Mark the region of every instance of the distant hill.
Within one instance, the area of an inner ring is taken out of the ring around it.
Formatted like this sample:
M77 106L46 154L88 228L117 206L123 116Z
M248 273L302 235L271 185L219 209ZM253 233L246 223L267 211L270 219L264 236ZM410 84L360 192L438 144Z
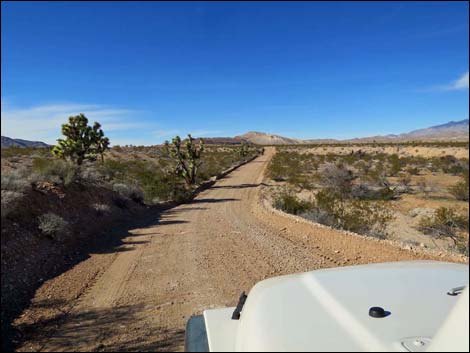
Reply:
M241 144L243 141L249 143L264 145L296 144L303 142L300 140L292 139L272 134L260 132L251 131L241 135L233 137L207 137L203 138L206 144L225 144L234 145Z
M449 138L464 138L469 139L469 119L465 119L457 122L452 121L447 123L426 128L412 131L406 134L399 135L402 137L411 138L436 138L440 139Z
M343 140L331 139L311 139L303 140L290 138L272 134L252 131L230 139L236 143L240 143L235 141L245 140L256 144L267 145L296 144L323 143L353 142L358 143L370 142L374 141L379 142L401 142L414 140L433 141L445 140L462 141L469 141L469 119L458 121L452 121L447 123L396 135L393 134Z
M416 140L429 141L451 140L454 141L469 141L469 120L465 119L457 122L452 121L447 123L426 128L411 131L411 132L394 135L375 136L345 140L348 142L366 142L375 141L379 142L408 141Z
M302 143L302 140L294 139L272 134L254 131L250 131L242 135L233 137L236 139L245 140L251 142L255 144L268 145L294 144Z
M43 142L37 141L32 141L20 139L15 139L4 136L1 136L1 148L18 147L38 147L40 148L49 147L49 145Z

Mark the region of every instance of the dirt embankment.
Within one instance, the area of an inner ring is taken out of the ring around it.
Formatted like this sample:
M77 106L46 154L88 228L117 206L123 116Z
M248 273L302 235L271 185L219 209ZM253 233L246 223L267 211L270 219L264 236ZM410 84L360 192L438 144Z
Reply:
M267 149L264 155L232 172L209 189L201 192L193 201L163 212L151 211L143 217L104 236L111 243L98 252L90 252L90 257L59 276L46 281L37 291L31 305L15 322L15 326L22 334L22 341L16 349L22 351L115 350L162 351L182 350L184 341L184 326L187 319L207 308L235 305L241 291L248 291L256 282L269 277L322 268L376 262L423 259L430 259L432 256L404 250L382 242L372 241L299 221L268 211L259 201L261 187L270 188L263 180L263 171L275 150ZM116 246L112 239L119 239L120 245Z
M42 183L27 192L12 212L2 219L1 250L1 291L2 341L5 348L9 348L11 336L10 321L23 311L34 296L36 290L44 283L90 257L90 250L97 251L104 246L107 250L113 243L119 243L118 238L104 240L100 235L110 225L120 221L128 220L134 215L145 211L146 207L131 201L121 201L118 208L115 204L115 194L106 189L97 187L74 185L65 190L47 183ZM61 217L69 224L66 231L57 234L55 239L45 235L38 229L39 221L38 217L47 213L52 213Z

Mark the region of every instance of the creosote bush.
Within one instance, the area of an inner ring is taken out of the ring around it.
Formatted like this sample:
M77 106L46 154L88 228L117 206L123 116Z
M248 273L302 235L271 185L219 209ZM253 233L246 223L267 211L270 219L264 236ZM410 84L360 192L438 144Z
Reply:
M469 220L468 215L460 214L455 208L439 207L431 217L426 216L422 218L419 224L419 229L425 233L437 239L451 239L456 247L460 243L465 240L460 233L462 231L468 232L469 228Z
M288 190L284 190L274 196L274 200L273 205L275 208L291 214L297 215L298 214L303 213L310 209L312 205L307 201L301 200L294 195L292 191Z
M469 201L469 171L467 170L461 175L463 176L463 180L457 183L449 188L449 192L458 200L463 201Z
M353 172L342 165L337 165L330 163L322 165L319 169L319 173L320 179L323 185L327 188L331 190L335 193L345 195L350 194L352 186L352 182L355 178Z
M386 206L385 202L375 202L363 200L351 199L347 199L340 194L330 189L325 189L317 193L313 208L308 217L333 227L380 237L384 237L387 224L393 219L392 213Z

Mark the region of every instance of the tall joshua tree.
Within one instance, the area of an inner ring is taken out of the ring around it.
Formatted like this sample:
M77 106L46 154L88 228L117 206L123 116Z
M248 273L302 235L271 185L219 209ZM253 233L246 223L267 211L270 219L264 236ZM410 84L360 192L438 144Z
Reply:
M187 187L190 187L196 183L198 169L201 164L200 158L204 150L204 143L201 138L198 145L194 144L194 139L189 133L187 138L183 143L179 136L173 137L171 144L166 141L165 145L168 150L169 154L174 160L176 163L176 173L185 180Z
M103 154L109 147L109 140L104 134L99 123L95 122L93 126L88 126L88 120L83 113L78 115L69 117L69 122L62 125L62 133L65 137L65 139L58 139L58 144L52 149L53 155L59 158L69 159L77 165L80 166L86 160L96 160L97 155L100 155L102 160L104 159Z

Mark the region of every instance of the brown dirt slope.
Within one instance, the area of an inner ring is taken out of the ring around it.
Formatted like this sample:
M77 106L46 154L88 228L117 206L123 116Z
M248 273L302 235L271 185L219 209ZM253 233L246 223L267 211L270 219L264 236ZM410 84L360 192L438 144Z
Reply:
M422 259L429 257L400 249L387 244L367 240L280 216L266 210L259 201L260 188L263 184L263 172L274 150L267 149L265 155L238 169L195 198L191 203L182 205L159 214L153 213L147 215L143 223L132 229L121 230L127 234L121 247L96 254L60 276L45 283L37 292L31 307L15 322L23 335L23 342L17 350L66 351L115 350L160 351L182 350L184 341L184 328L187 318L207 308L235 305L241 291L247 291L257 282L268 277L322 268L362 263Z

